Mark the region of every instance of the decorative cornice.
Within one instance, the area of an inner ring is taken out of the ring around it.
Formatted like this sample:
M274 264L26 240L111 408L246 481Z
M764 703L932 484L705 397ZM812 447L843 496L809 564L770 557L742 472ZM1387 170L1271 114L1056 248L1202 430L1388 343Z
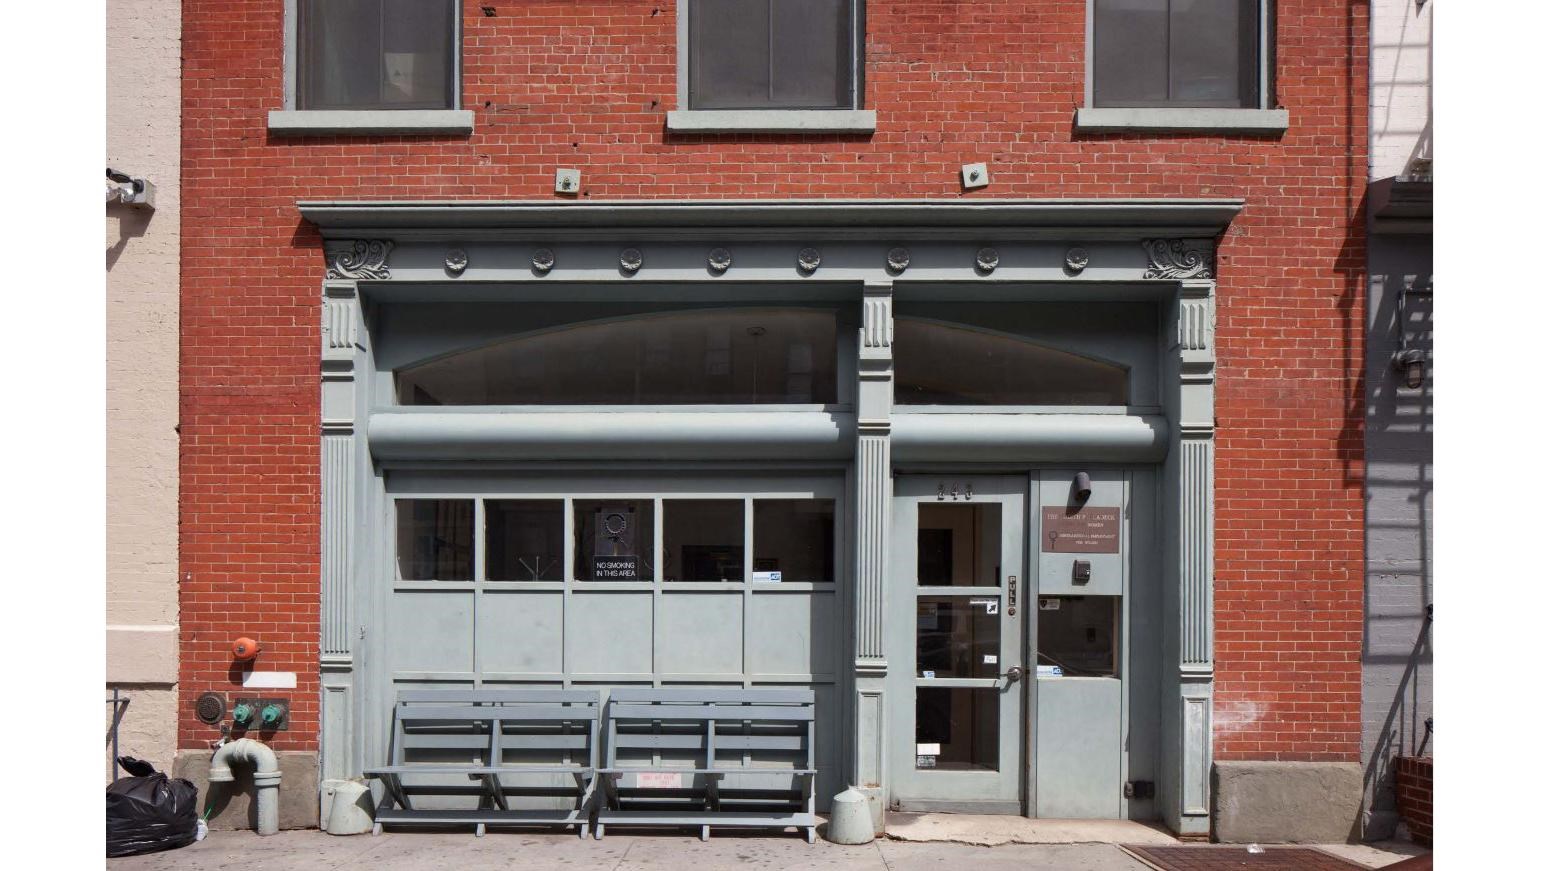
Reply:
M326 239L437 239L450 242L511 238L512 232L534 239L610 238L635 242L664 239L699 240L710 234L725 239L788 240L885 240L894 245L908 241L985 240L1001 235L1017 239L1068 239L1074 227L1085 241L1210 238L1222 232L1245 204L1242 199L1069 199L803 200L683 201L655 200L570 202L534 201L326 201L297 203L302 216L318 226Z
M388 256L394 245L392 241L376 239L354 239L348 240L326 241L324 247L327 266L327 278L332 279L388 279L392 276L386 263Z
M1146 279L1205 279L1213 277L1213 244L1205 241L1182 239L1147 239L1142 242L1150 264L1142 277Z

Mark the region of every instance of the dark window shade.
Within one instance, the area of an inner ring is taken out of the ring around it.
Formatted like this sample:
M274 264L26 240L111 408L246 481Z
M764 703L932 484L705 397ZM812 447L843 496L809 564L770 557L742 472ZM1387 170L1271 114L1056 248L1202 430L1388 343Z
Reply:
M854 38L851 23L853 0L693 0L689 6L689 106L694 109L853 108L852 77Z
M452 0L299 0L297 108L303 110L359 109L454 109L454 62L457 4Z
M1259 0L1095 0L1093 31L1093 104L1098 107L1146 107L1253 108L1259 104Z

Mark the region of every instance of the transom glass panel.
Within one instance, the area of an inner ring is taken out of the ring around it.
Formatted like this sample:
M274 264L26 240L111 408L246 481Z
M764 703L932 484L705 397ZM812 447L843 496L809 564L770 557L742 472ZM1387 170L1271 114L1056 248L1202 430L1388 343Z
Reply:
M1130 375L1125 367L1041 345L1017 337L967 326L900 316L895 321L896 345L896 402L905 405L1128 405Z
M836 312L822 309L717 309L631 317L617 320L589 322L519 337L412 366L396 372L396 396L402 405L661 405L684 404L829 404L837 401Z

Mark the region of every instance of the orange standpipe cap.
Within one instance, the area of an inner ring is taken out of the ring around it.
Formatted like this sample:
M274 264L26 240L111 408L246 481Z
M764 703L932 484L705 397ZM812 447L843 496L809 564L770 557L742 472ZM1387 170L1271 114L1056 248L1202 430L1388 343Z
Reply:
M260 645L253 639L246 637L240 637L232 643L232 656L239 661L249 661L255 658L261 650Z

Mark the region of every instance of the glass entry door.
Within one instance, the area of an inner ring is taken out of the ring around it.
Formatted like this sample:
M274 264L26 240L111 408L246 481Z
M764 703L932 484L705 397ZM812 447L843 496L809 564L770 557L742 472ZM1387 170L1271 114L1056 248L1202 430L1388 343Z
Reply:
M1027 477L899 476L895 486L893 545L888 576L890 608L888 626L893 721L891 754L895 804L901 810L957 810L986 813L1022 813L1025 690L1029 676L1022 660L1024 612L1027 604L1024 538Z

